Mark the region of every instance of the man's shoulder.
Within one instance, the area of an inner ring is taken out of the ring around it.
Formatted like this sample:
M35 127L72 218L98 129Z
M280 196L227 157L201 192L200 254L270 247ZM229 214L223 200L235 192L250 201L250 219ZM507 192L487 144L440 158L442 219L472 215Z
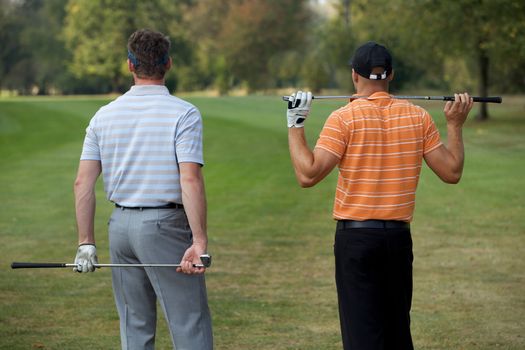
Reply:
M362 104L356 100L351 101L345 105L338 108L331 112L332 117L345 118L351 117L354 113L356 109L358 109L362 108Z
M116 114L121 114L131 110L142 111L154 109L157 113L160 110L166 111L162 114L172 114L181 116L199 111L197 107L191 103L181 98L170 94L160 95L144 95L140 96L132 95L126 93L118 97L105 105L101 106L94 116L99 118Z
M166 111L170 111L174 114L179 115L184 115L193 113L199 111L197 107L188 101L183 99L179 97L168 93L169 94L161 95L148 96L150 103L156 105L158 109L163 109Z
M198 110L198 108L194 105L186 100L183 99L177 96L173 95L169 94L171 95L166 95L166 97L170 102L171 103L175 104L188 111L193 110L199 111Z
M393 99L381 101L381 103L366 99L356 99L330 113L332 118L337 118L346 122L357 119L361 119L365 116L370 115L380 115L384 116L395 115L403 115L418 116L421 118L427 118L431 116L428 111L422 107L415 104L407 100L399 99Z
M426 109L406 99L399 98L394 100L392 104L392 108L401 108L410 109L414 111L418 111L422 113L428 113Z
M122 100L125 95L125 94L117 97L111 101L101 106L98 110L96 114L98 114L105 111L110 110L115 107L119 105L122 101Z

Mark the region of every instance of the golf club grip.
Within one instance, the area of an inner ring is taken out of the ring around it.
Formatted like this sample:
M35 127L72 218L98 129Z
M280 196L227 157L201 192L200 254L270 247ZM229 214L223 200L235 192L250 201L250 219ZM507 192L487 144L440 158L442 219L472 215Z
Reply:
M472 97L473 101L476 102L495 103L502 103L502 97L498 96L493 96L495 97ZM444 97L443 100L448 101L454 101L454 96L442 96Z
M475 102L479 102L496 103L502 103L502 97L498 96L494 97L474 97L473 100Z
M67 267L65 263L39 263L19 262L14 262L10 265L12 269L25 268L62 268Z

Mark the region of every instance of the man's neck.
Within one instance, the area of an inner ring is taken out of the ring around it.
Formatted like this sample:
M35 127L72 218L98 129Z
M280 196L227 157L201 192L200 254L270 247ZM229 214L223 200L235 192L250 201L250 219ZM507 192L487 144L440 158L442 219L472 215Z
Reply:
M135 76L134 77L134 84L137 85L165 85L165 80L163 79L149 79L139 78Z
M373 86L366 86L356 91L356 94L360 96L369 96L375 93L380 92L384 92L388 93L388 89L385 89L381 87Z

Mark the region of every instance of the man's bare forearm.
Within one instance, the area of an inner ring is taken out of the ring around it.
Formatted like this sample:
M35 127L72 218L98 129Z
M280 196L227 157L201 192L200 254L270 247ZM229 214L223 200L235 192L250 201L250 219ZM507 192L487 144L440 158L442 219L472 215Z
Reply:
M337 157L331 153L320 148L316 148L313 152L309 149L303 128L289 128L289 148L291 159L297 180L302 187L310 187L315 185L329 174L339 161Z
M83 184L79 184L75 183L75 205L78 235L78 244L95 244L94 226L94 222L96 203L95 190L88 188Z
M207 247L207 206L203 176L199 174L196 176L187 177L183 176L181 179L182 194L184 207L193 236L194 243L201 245L205 248Z
M313 152L309 149L303 128L289 128L288 138L289 140L289 148L291 160L298 181L302 184L306 183L308 179L312 177L314 158Z
M461 177L463 171L464 161L464 146L462 136L462 126L447 125L447 148L450 152L451 158L450 168L456 176Z
M96 204L95 187L97 179L101 171L101 165L100 161L85 160L80 162L77 177L74 184L75 203L75 207L77 223L79 244L95 244L94 223L95 212Z

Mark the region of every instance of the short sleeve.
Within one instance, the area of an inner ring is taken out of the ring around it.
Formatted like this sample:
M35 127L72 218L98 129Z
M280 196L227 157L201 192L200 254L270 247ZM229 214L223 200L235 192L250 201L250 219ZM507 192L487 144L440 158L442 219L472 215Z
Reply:
M186 115L178 122L175 138L175 149L178 162L191 162L203 165L204 163L203 157L202 126L202 118L200 112L195 108L191 108Z
M336 156L341 159L344 154L345 153L348 141L346 135L345 125L339 114L334 111L328 118L325 123L315 147L328 151Z
M427 154L442 145L439 132L431 116L425 111L423 118L423 128L424 132L423 141L423 154Z
M90 123L86 130L86 134L81 155L80 160L101 160L100 149L98 143L98 139L96 134L94 125L95 123L95 118L93 118Z

